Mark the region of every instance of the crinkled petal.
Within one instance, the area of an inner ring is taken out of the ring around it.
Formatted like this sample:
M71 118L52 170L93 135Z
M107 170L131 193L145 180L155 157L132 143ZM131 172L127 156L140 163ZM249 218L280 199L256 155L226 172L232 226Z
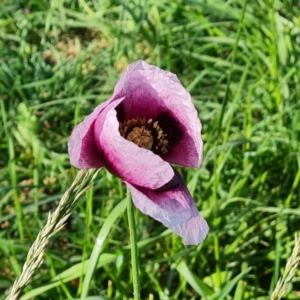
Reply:
M94 132L94 136L98 146L99 151L104 154L105 165L111 172L116 174L124 180L134 185L151 189L156 189L162 186L171 180L174 175L173 168L165 161L160 157L149 150L139 147L135 144L127 140L120 135L119 128L119 122L117 118L117 114L115 108L120 102L118 99L107 106L105 110L100 114L95 123Z
M197 245L201 243L206 237L208 233L209 229L207 222L205 220L202 215L198 212L198 213L194 215L187 221L181 224L174 225L174 226L170 228L172 231L183 238L183 244L186 245Z
M94 138L94 125L95 121L103 109L110 103L106 101L95 108L93 112L74 128L68 143L68 150L70 159L70 163L74 166L80 169L93 168L101 168L104 164L98 149L97 145Z
M172 181L164 187L160 189L162 191L155 191L137 187L125 182L130 189L135 206L142 212L161 222L175 233L182 237L184 245L196 245L202 242L208 234L209 228L205 220L199 213L194 201L180 175L176 172Z
M202 159L202 151L203 143L201 137L201 124L196 110L192 102L190 95L181 84L175 74L162 70L143 61L137 61L129 66L116 86L114 94L114 97L125 97L124 106L125 115L127 119L139 117L150 118L154 118L162 112L169 112L181 125L183 132L183 136L180 142L168 153L162 157L167 161L185 166L199 167Z

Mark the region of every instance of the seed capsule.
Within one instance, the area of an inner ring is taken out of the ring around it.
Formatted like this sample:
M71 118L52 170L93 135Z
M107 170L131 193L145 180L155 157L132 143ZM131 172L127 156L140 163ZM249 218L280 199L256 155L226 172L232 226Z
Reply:
M134 143L138 146L146 149L151 150L153 143L153 137L151 131L147 130L144 126L140 127L134 127L130 133L128 134L127 139L128 140Z

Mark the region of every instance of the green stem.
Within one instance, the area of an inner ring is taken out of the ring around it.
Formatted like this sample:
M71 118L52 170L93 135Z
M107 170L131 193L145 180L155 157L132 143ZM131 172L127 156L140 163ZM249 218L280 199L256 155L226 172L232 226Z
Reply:
M128 219L130 235L131 253L132 272L133 280L134 300L139 300L140 298L140 291L139 278L138 259L136 233L135 221L134 212L134 207L131 198L129 189L127 187L127 207Z

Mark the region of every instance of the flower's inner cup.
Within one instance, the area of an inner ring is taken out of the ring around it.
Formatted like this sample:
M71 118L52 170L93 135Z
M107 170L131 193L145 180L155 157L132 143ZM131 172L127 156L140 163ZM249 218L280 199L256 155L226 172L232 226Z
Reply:
M153 122L152 118L148 120L144 119L132 119L120 123L119 129L122 136L126 139L134 143L140 147L151 150L155 153L160 154L164 154L168 152L168 146L169 142L166 135L160 127L158 121Z
M162 113L154 119L136 118L135 119L123 120L124 121L119 120L119 129L121 136L130 141L136 144L138 146L150 150L156 154L161 155L165 154L171 150L179 141L183 134L181 129L177 122L169 115L166 113Z

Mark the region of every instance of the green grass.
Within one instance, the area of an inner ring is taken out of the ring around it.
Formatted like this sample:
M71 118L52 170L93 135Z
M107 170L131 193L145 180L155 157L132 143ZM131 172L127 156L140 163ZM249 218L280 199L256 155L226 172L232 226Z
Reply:
M192 95L203 125L203 137L205 144L204 160L200 169L180 169L197 204L210 225L210 234L203 244L196 247L184 247L180 239L159 223L136 211L141 287L141 299L193 299L222 300L269 299L293 249L295 232L300 232L300 187L300 32L299 1L285 0L224 1L218 0L105 1L37 0L22 1L4 0L0 6L0 287L0 299L5 299L14 280L20 273L27 253L36 236L45 223L49 210L54 210L61 196L74 180L77 171L70 166L67 154L67 142L72 128L94 109L96 105L109 98L118 79L129 63L141 59L177 74L183 84ZM92 188L81 200L65 226L49 243L44 262L23 293L22 299L115 299L132 299L132 284L127 216L124 207L125 189L119 179L102 169ZM300 270L288 287L287 299L299 299L300 283ZM104 241L100 248L96 241L97 237Z

